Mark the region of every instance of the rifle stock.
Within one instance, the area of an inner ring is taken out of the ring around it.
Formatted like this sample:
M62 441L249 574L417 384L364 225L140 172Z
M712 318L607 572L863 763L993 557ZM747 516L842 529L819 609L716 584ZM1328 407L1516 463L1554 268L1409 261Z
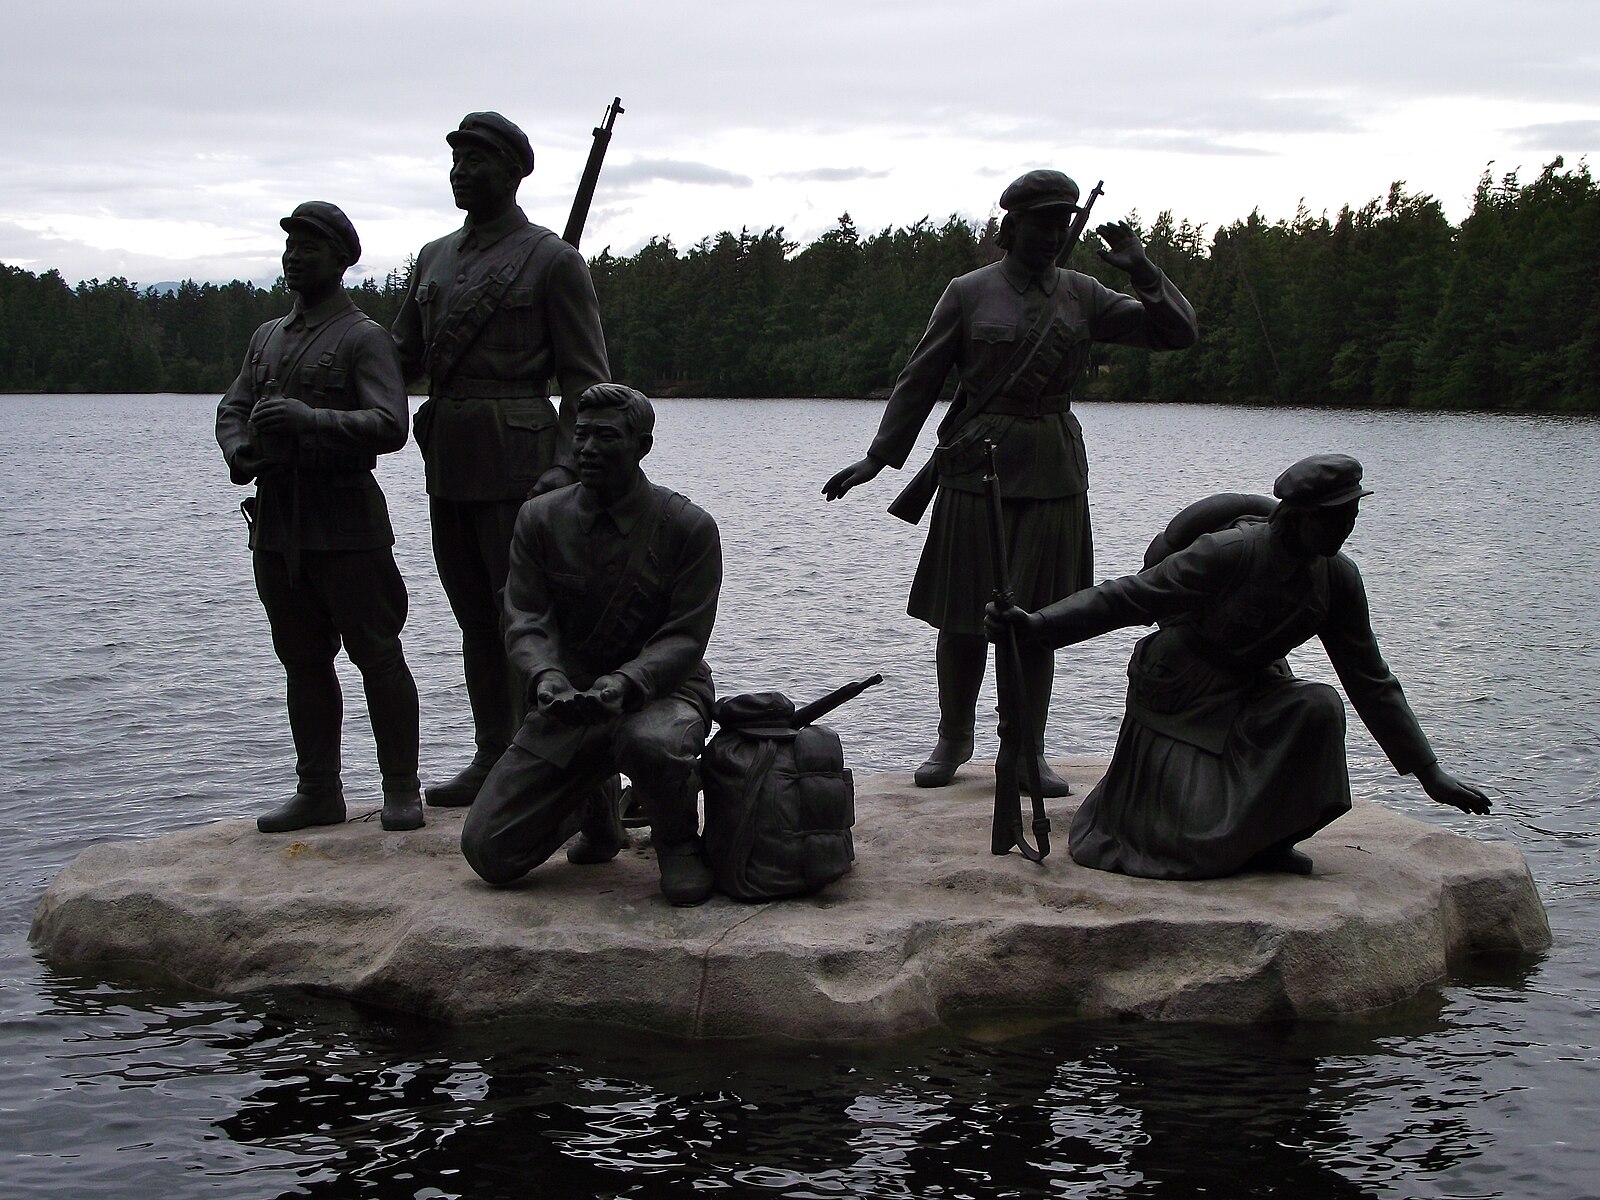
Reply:
M593 141L566 226L562 235L563 240L574 247L578 246L591 204L616 117L625 111L620 104L620 97L615 97L604 113L601 125L593 128Z

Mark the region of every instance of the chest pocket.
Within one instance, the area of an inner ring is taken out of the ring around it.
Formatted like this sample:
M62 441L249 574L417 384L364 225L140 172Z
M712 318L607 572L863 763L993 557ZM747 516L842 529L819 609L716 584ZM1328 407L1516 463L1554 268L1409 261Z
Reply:
M514 286L507 288L485 328L482 337L485 346L531 352L535 349L538 307L538 289L534 287Z
M546 570L541 575L551 597L562 599L584 599L588 591L588 576L584 574L561 572Z
M975 321L971 328L972 339L977 343L991 344L1015 342L1020 336L1019 327L1013 322Z

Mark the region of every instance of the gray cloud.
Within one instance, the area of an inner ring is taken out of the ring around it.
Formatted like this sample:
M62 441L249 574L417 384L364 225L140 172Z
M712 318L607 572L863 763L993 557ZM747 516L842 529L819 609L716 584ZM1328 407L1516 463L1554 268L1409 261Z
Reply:
M1600 119L1590 120L1573 120L1538 124L1519 127L1508 130L1518 148L1574 155L1600 150Z
M752 177L702 163L670 159L638 158L628 163L606 168L607 184L636 185L655 181L746 188L753 186Z
M803 171L779 173L771 178L789 182L819 182L826 183L849 182L867 179L880 179L889 177L891 172L887 170L874 170L863 167L836 168L832 167L821 167Z

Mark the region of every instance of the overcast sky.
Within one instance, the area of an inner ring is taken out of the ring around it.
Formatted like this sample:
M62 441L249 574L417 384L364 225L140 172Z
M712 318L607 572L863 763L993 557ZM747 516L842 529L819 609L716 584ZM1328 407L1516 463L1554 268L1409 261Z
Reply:
M983 220L1008 180L1037 165L1062 168L1087 187L1106 180L1097 218L1168 210L1213 229L1258 208L1270 220L1366 202L1402 178L1461 219L1484 164L1529 175L1559 153L1571 164L1600 150L1600 1L1257 0L1082 4L1043 0L988 4L919 0L582 0L207 3L112 0L18 0L7 5L0 61L0 263L81 278L272 280L283 240L275 221L303 199L332 199L356 221L366 252L357 273L383 274L460 221L449 197L445 135L467 111L495 108L524 126L538 162L519 196L531 219L561 230L595 125L613 94L624 103L582 249L629 255L656 234L683 248L724 229L778 225L805 244L848 210L863 233L954 213Z

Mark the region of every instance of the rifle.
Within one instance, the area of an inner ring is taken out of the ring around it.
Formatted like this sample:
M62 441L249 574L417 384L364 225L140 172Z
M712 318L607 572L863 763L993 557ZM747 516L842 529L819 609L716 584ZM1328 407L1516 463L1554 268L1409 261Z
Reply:
M1070 257L1072 251L1079 242L1088 222L1090 213L1097 198L1103 194L1103 179L1097 183L1075 217L1062 249L1058 254L1056 261L1058 267L1064 267Z
M991 849L993 854L1004 855L1015 845L1027 860L1040 863L1049 853L1050 822L1044 806L1037 748L1031 723L1015 628L1007 626L996 645L996 678L1003 735L995 765L996 780ZM1012 607L1014 594L1009 578L999 479L996 471L993 441L985 441L987 469L984 481L994 585L993 600L1000 612ZM1037 848L1029 844L1024 833L1018 772L1019 762L1027 774L1033 809L1032 825Z
M620 104L620 97L615 97L604 113L601 125L593 128L593 142L562 238L571 246L577 247L586 221L607 147L611 138L615 117L625 111Z
M823 716L858 696L869 688L883 682L882 674L875 674L868 678L843 685L817 700L796 710L789 720L790 727L797 730L818 720Z

